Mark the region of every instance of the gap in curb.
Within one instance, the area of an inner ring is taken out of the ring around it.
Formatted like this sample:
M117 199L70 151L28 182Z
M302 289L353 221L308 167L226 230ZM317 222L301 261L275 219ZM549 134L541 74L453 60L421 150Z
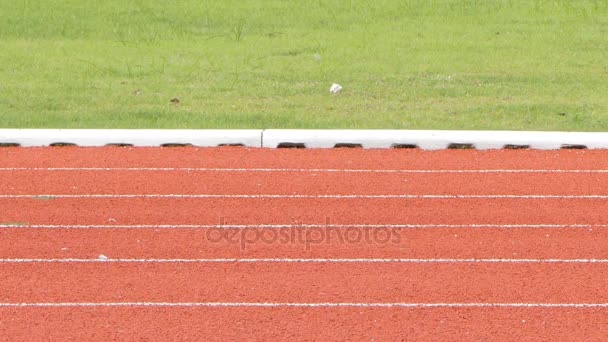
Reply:
M278 148L306 148L305 144L303 143L289 143L285 142L283 143L279 143L277 147Z
M108 143L110 144L106 144L106 146L111 147L133 147L133 144L125 143Z
M362 144L354 143L336 143L334 146L334 148L361 148L363 147Z
M414 144L393 144L392 143L391 148L398 149L415 149L419 148L418 145Z
M19 147L22 146L18 143L0 143L0 147Z
M504 149L529 149L530 147L530 145L522 145L512 144L508 144L503 146Z
M583 145L573 144L565 144L561 146L561 149L587 149L587 146Z
M192 146L192 144L186 143L166 143L159 145L162 147L187 147Z
M220 144L217 146L222 147L244 147L245 145L241 143L227 143L225 144Z
M469 143L450 143L447 148L450 149L475 149L475 147L473 144Z
M57 142L49 144L49 146L54 147L73 147L78 145L74 143L64 142Z

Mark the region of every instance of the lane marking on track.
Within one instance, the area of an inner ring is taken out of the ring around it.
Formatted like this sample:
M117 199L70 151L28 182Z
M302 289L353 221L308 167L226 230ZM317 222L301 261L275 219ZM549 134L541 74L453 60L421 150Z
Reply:
M516 263L570 263L585 264L608 263L608 259L516 259L494 258L466 258L462 259L446 258L414 259L416 258L229 258L171 259L111 258L98 258L94 259L76 258L18 258L6 259L0 259L0 263L14 263L18 264L25 263L415 263Z
M608 169L442 169L348 169L326 168L312 168L308 169L304 168L221 168L187 167L81 167L50 167L46 168L42 167L8 167L0 168L0 171L161 171L204 172L304 172L351 173L608 173Z
M40 308L67 307L221 307L242 307L275 308L279 307L292 308L338 308L342 307L346 308L350 307L365 308L493 308L608 308L608 303L408 303L404 302L382 303L356 303L352 302L332 303L325 302L317 303L261 302L43 302L21 303L6 303L0 303L0 308L19 308L36 307Z
M516 229L520 228L527 229L582 229L607 228L608 224L180 224L151 224L129 225L73 225L51 224L31 224L17 222L8 224L0 224L0 228L7 229L288 229L333 228L379 228L402 229L435 229L439 228L448 229L463 229L467 228L482 229L486 228L495 229Z
M422 194L418 195L414 194L382 194L378 195L360 194L347 194L343 195L335 194L318 194L314 195L294 194L33 194L1 194L0 198L5 199L16 199L20 198L41 199L102 199L109 198L114 199L147 198L194 199L269 199L374 199L608 199L608 195L542 195L538 194L522 195L497 194L497 195L488 194L484 195L448 195Z

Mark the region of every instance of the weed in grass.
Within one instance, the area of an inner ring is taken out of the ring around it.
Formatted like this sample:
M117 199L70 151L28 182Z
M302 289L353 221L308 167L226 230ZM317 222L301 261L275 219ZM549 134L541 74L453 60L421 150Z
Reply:
M246 21L244 18L240 18L236 20L236 21L232 26L231 30L232 36L233 39L238 42L242 40L243 39L245 34Z

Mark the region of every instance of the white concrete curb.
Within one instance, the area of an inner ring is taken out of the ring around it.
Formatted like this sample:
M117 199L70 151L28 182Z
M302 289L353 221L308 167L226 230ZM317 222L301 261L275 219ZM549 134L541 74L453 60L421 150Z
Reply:
M291 147L326 148L345 146L360 146L366 148L417 147L423 149L467 148L488 149L515 148L550 149L556 149L572 147L596 149L601 148L608 148L608 133L549 132L501 131L451 131L429 130L264 130L263 147Z
M267 147L271 148L286 147L330 148L337 147L390 148L398 147L427 149L464 148L490 149L513 148L548 149L573 148L608 149L608 133L556 132L492 131L382 130L261 130L222 130L104 129L0 129L0 146L47 146L59 144L72 144L80 146L102 146L114 144L140 146L187 145L206 147L225 145L239 145L251 147Z
M22 146L48 146L54 144L74 144L80 146L102 146L116 144L123 144L137 146L154 146L187 144L189 145L206 147L224 145L240 145L252 147L261 147L261 138L262 130L204 130L126 129L0 129L0 144L18 144Z

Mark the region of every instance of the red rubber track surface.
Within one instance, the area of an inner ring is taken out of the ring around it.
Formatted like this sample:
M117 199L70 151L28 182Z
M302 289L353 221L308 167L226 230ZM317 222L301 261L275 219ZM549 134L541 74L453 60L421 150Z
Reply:
M444 151L335 149L331 150L285 150L230 148L1 148L0 155L0 336L8 340L191 340L195 339L230 340L298 339L303 340L605 340L608 336L608 151Z

